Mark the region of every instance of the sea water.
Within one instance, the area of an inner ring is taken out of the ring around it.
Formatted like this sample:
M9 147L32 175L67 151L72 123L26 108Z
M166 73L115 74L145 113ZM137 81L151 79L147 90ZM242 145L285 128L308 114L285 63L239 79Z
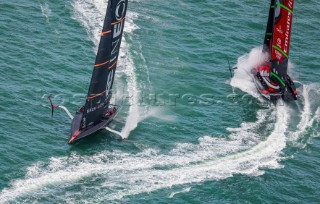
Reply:
M119 141L113 133L102 131L71 146L67 144L70 134L70 120L63 110L56 110L52 119L48 96L58 105L66 106L73 114L84 103L91 76L103 20L107 4L107 0L54 0L18 1L0 2L0 65L2 72L0 76L0 118L1 122L0 151L0 203L238 203L285 203L319 203L320 177L319 147L320 89L319 54L319 5L317 1L296 1L294 15L290 56L290 75L299 85L297 102L269 104L258 95L248 72L249 67L261 60L260 47L263 40L268 14L269 1L227 1L185 0L167 1L145 0L130 0L113 93L113 102L122 106L122 110L109 127L120 132L127 141ZM239 67L231 77L228 62Z

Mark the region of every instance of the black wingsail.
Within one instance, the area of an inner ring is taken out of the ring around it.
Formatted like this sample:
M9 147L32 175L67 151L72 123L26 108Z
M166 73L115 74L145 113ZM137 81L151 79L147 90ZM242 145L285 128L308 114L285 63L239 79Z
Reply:
M84 129L97 123L102 119L105 109L109 106L111 95L111 91L114 79L120 47L123 31L128 0L109 0L105 19L102 32L95 63L94 68L86 101L82 118L80 125L80 129Z
M271 42L270 42L272 38L273 34L274 18L274 12L275 4L275 0L271 0L271 4L270 5L268 21L265 36L263 48L263 52L271 52Z

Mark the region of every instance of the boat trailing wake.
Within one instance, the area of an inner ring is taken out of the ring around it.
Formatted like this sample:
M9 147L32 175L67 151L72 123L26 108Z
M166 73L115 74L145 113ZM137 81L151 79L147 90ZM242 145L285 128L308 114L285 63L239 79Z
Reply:
M70 113L70 112L65 106L59 105L59 108L63 109L69 117L71 120L75 117Z
M169 198L172 198L176 195L180 193L184 193L189 192L191 188L189 187L187 188L186 188L180 191L171 193L169 196Z

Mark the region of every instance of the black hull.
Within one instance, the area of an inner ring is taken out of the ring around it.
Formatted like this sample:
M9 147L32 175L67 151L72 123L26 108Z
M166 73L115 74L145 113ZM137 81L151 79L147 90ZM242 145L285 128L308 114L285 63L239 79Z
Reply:
M282 96L283 95L279 92L280 93L266 93L267 89L261 82L255 74L254 76L254 82L257 89L262 96L266 99L271 101L275 101L281 98Z
M286 101L297 100L297 93L296 88L290 77L287 75L284 82L284 85L279 84L281 83L275 84L273 81L272 84L269 76L264 76L265 73L258 72L256 68L255 67L252 71L253 76L253 80L257 89L262 96L268 100L273 101L278 101L276 100L282 99Z
M106 128L109 123L113 122L112 121L117 115L120 109L117 107L115 112L107 118L106 119L102 119L99 123L96 124L91 126L84 129L80 129L80 124L82 116L82 114L81 112L77 112L72 122L71 129L71 136L69 140L68 144L73 144L81 139L82 139L93 134L102 130Z

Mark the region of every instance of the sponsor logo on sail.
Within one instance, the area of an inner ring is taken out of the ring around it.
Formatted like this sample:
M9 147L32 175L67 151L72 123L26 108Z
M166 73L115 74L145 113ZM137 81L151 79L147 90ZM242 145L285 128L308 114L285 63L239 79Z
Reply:
M115 57L119 51L121 39L120 38L115 40L118 36L120 36L123 30L124 24L124 20L126 8L126 0L120 0L116 7L115 12L115 18L118 22L113 25L113 40L112 45L111 58L110 62L112 62L117 59Z
M125 11L126 9L126 5L125 0L121 0L117 5L116 9L115 14L117 20L121 20L124 16ZM122 10L119 9L123 8L122 9Z
M278 32L282 34L283 34L282 26L280 25L277 29Z
M287 18L287 25L285 34L285 38L284 51L286 53L288 53L289 43L290 34L291 24L291 15L292 15L289 11Z
M108 96L110 90L112 85L114 74L114 69L112 69L109 73L107 80L106 89L106 95Z

